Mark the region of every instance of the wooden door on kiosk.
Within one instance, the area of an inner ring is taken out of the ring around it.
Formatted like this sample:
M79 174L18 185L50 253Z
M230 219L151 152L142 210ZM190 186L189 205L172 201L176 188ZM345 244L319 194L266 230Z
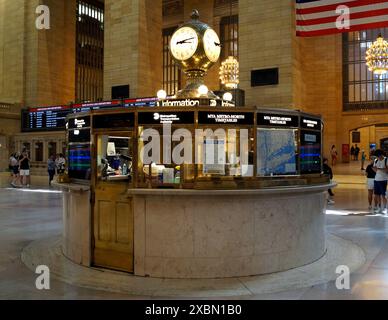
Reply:
M96 135L96 156L97 162L94 193L93 230L93 265L122 271L133 272L133 209L132 200L127 195L127 191L132 179L132 170L133 140L128 134L124 135L116 133L109 135Z

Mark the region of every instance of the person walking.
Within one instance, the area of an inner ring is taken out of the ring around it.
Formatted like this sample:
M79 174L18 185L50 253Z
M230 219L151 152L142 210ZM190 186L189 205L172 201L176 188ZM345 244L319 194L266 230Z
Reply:
M323 163L323 172L324 174L329 176L330 180L334 179L333 178L333 173L331 168L328 163L329 163L329 160L326 158L324 158ZM328 189L329 198L327 199L327 203L330 205L334 204L336 202L333 200L334 194L331 189Z
M332 145L331 151L332 165L333 166L335 166L337 161L337 157L338 155L335 145Z
M375 160L375 157L373 157L367 167L365 171L367 172L365 172L367 179L368 201L369 205L367 209L372 210L373 207L372 206L374 190L374 185L376 173L373 169L374 164ZM377 200L375 197L375 201L374 210L377 210Z
M47 162L47 165L49 177L49 186L51 186L51 182L53 181L55 174L56 170L56 166L55 159L54 155L51 155Z
M19 158L19 166L21 181L22 186L24 186L28 188L30 185L30 161L27 150L25 148Z
M366 159L366 155L364 150L362 150L361 153L361 170L365 170L364 166Z
M373 169L376 172L374 184L374 188L375 202L377 205L375 209L375 213L386 213L387 211L386 207L387 201L386 197L387 181L388 177L387 172L387 159L384 155L384 152L381 150L377 150L376 153L377 158L374 162Z
M357 143L355 146L355 160L358 161L359 159L360 148L357 146Z
M351 158L351 160L354 160L355 158L354 154L355 156L355 149L353 144L350 150Z

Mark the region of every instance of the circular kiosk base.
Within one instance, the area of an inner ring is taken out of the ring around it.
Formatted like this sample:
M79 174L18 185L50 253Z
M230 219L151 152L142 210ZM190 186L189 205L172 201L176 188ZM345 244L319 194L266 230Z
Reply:
M160 297L196 297L200 298L245 296L247 297L255 295L272 293L297 289L325 283L334 280L339 275L335 273L338 265L347 265L352 273L365 263L366 259L363 250L351 242L329 234L327 240L327 252L322 258L311 264L291 270L267 275L224 279L161 279L135 276L125 273L102 269L88 268L72 262L63 255L61 248L61 240L60 236L33 242L22 251L22 259L26 266L34 272L37 265L48 265L53 278L75 286L139 296Z

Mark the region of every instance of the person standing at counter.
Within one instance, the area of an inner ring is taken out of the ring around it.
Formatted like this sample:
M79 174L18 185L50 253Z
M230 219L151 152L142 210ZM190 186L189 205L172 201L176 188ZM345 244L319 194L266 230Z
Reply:
M377 158L374 162L373 169L376 173L374 184L375 203L377 204L375 209L375 213L386 213L387 209L386 208L387 201L386 197L387 181L388 177L387 172L388 167L387 166L387 159L384 155L383 150L377 150L376 153Z
M373 169L374 164L375 160L375 156L374 158L373 156L369 164L366 169L367 184L368 194L368 199L369 205L368 209L370 210L372 209L372 205L374 190L374 185L376 173ZM375 197L375 203L374 210L376 210L377 206L377 200Z

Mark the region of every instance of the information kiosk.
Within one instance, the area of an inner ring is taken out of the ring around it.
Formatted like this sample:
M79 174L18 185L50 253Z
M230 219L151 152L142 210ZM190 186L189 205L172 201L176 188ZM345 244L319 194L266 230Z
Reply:
M71 114L67 116L68 155L70 183L60 184L64 191L64 233L63 252L72 261L87 266L101 267L124 271L140 276L167 278L219 278L248 276L287 270L311 263L322 257L326 253L325 220L326 191L334 186L322 172L322 119L318 116L291 110L256 108L234 108L232 101L224 101L204 87L203 77L208 69L219 57L219 39L211 28L198 20L198 13L193 11L192 20L178 29L172 38L171 52L189 77L187 86L173 98L155 101L155 107L137 106L114 110L92 110L86 113Z

